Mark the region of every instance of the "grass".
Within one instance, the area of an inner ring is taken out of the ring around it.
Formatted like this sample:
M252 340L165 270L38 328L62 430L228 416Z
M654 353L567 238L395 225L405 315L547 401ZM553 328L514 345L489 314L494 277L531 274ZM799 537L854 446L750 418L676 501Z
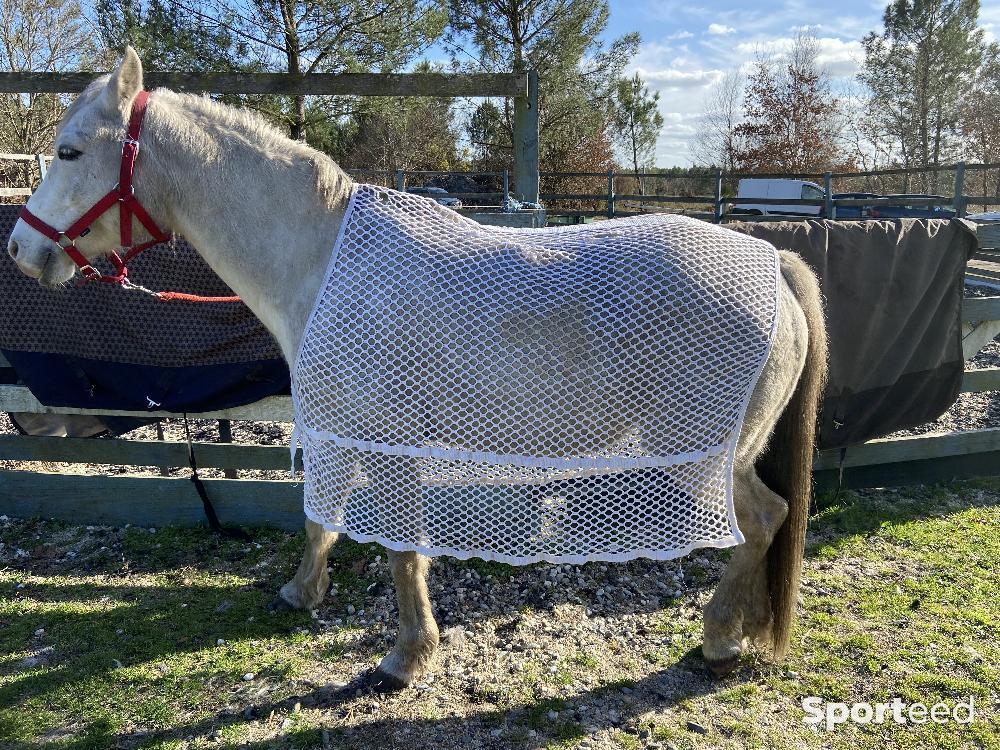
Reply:
M584 675L597 683L585 699L620 706L621 723L601 725L601 747L645 748L637 733L640 714L654 741L682 748L802 747L859 750L927 748L1000 750L1000 585L1000 483L972 482L948 486L819 497L810 532L802 609L788 663L777 667L751 653L733 678L714 683L697 665L698 619L663 619L661 647L618 662L591 650L567 650L554 675L531 663L516 671L499 671L468 696L442 688L437 699L414 692L383 702L362 696L329 709L295 708L296 697L331 679L345 680L379 658L387 645L376 626L357 627L343 614L348 603L363 608L369 587L387 582L367 566L382 550L349 542L337 546L330 564L338 596L316 615L347 622L321 625L309 612L270 614L265 607L297 562L302 537L255 529L252 543L221 539L202 530L92 530L39 521L0 525L0 748L76 750L117 747L182 748L458 747L478 732L485 747L574 748L587 732L574 710L573 680ZM974 696L979 714L973 724L841 725L833 732L814 732L802 722L801 700L811 694L828 701L954 701ZM515 573L508 566L462 563L501 586ZM683 681L674 697L647 689L665 674ZM714 576L697 563L688 572L700 583ZM640 698L615 704L629 685ZM475 673L480 664L469 655L465 669Z

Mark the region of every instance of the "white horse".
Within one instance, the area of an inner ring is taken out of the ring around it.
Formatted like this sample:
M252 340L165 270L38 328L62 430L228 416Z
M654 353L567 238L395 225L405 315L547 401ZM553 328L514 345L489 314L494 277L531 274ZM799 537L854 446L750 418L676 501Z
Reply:
M282 135L252 114L217 104L204 97L157 90L149 101L134 192L159 227L183 235L227 284L237 292L279 342L287 362L293 361L347 206L352 181L327 156ZM748 640L769 640L777 659L785 656L796 602L811 484L811 467L817 404L826 370L826 340L818 283L809 268L794 254L782 253L777 326L773 347L751 399L740 437L734 473L736 516L746 541L737 548L704 614L704 658L718 674L733 669ZM133 100L143 88L142 66L131 48L115 73L94 82L68 109L56 138L57 159L27 205L33 214L52 227L69 227L118 181L123 139ZM439 643L425 580L429 559L414 552L388 552L399 608L399 633L394 647L370 677L372 686L389 689L410 685L425 672ZM56 241L21 220L11 235L8 251L22 272L49 288L64 285L77 269ZM307 520L305 553L295 577L280 589L280 601L294 608L318 606L328 587L327 554L337 535ZM119 213L104 213L75 244L86 259L94 258L119 244Z

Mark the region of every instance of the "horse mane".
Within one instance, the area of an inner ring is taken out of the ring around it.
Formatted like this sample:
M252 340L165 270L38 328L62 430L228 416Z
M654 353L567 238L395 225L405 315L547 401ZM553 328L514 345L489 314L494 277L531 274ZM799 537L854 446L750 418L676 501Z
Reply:
M223 104L202 95L176 92L168 89L156 89L153 93L152 101L163 101L189 111L193 110L235 135L249 146L263 152L270 161L285 163L289 166L309 166L314 176L317 194L328 207L334 207L334 203L344 196L351 179L332 158L303 142L291 139L258 113L252 111ZM206 161L210 160L210 154L205 154Z
M197 112L235 135L249 147L263 152L269 160L300 167L308 165L314 175L316 192L325 205L332 207L346 192L351 179L330 157L303 142L292 140L257 113L219 103L205 96L178 92L160 88L153 91L153 101L166 101L174 108L179 106ZM107 84L108 75L94 80L66 109L57 131L57 137L79 112L96 99ZM206 146L203 155L206 161L210 161L213 155ZM201 139L194 137L188 141L196 146ZM179 127L194 127L188 123L181 123Z

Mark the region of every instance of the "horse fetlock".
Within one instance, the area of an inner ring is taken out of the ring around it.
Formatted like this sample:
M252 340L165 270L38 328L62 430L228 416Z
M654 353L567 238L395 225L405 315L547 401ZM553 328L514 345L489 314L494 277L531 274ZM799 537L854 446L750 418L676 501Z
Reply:
M328 588L330 579L327 572L323 570L318 574L308 578L297 575L290 581L282 586L279 592L280 597L294 609L313 609L321 604Z
M375 674L382 673L391 678L388 682L397 682L401 688L412 684L426 673L438 646L438 639L436 629L432 638L430 633L425 638L419 641L411 641L406 643L398 642L389 654L384 657Z

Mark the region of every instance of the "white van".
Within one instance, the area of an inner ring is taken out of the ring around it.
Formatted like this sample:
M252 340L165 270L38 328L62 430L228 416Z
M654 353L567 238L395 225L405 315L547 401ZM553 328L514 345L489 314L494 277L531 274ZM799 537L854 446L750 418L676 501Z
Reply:
M821 216L823 205L777 204L763 204L753 203L754 199L800 199L823 200L826 192L820 185L808 181L791 179L746 178L739 181L737 198L731 210L735 213L767 214Z

